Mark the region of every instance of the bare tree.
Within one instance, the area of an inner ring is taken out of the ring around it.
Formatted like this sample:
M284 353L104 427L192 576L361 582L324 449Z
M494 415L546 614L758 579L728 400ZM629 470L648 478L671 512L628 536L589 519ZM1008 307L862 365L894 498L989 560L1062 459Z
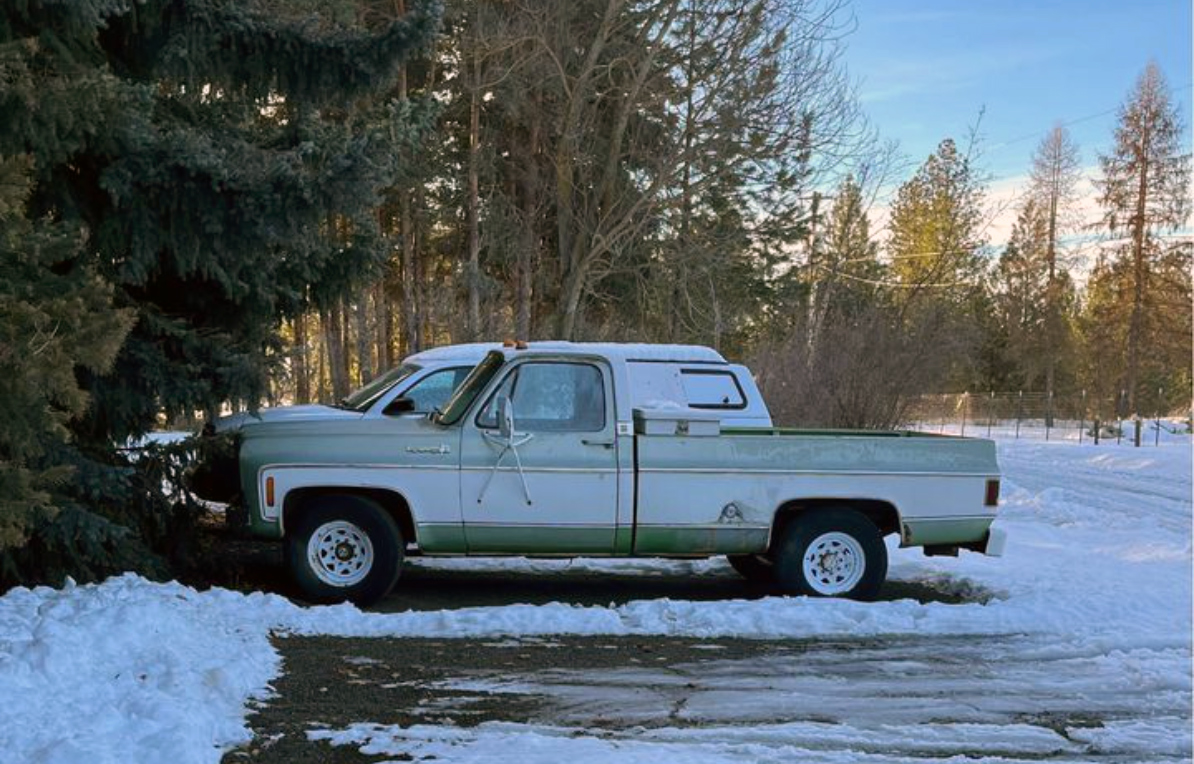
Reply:
M1058 238L1073 224L1072 209L1078 195L1077 187L1081 177L1079 151L1064 127L1058 124L1043 138L1034 155L1031 173L1030 195L1046 216L1047 234L1045 249L1047 276L1044 298L1045 318L1043 328L1046 394L1052 396L1054 392L1056 368L1065 327L1062 306L1066 284L1058 276Z

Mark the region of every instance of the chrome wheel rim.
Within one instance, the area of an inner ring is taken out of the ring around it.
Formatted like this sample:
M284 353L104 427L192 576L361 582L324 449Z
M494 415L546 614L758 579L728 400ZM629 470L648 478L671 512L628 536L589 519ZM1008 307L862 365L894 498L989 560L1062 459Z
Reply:
M308 563L317 578L324 583L336 587L348 587L359 583L370 573L374 560L374 549L368 536L358 525L345 521L339 520L326 523L318 527L310 537L307 547Z
M803 557L803 571L805 578L812 590L818 594L831 596L847 593L857 585L864 575L866 566L865 554L860 543L853 537L845 533L834 531L817 536L809 545Z

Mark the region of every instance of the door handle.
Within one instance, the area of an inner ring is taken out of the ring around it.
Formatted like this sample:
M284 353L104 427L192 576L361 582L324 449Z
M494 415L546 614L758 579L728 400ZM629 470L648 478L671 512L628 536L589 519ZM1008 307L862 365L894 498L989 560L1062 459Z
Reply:
M607 440L587 438L581 440L583 445L598 446L606 448L613 448L615 444L615 440Z

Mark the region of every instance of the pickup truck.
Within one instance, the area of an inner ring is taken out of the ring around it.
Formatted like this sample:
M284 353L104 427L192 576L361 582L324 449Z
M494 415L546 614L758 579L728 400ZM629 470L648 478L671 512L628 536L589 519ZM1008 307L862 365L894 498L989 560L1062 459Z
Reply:
M411 415L412 406L391 402L380 410L347 406L220 427L234 458L224 461L225 477L195 488L203 498L238 504L252 534L283 541L289 567L303 591L314 601L368 604L386 595L397 582L405 555L635 556L693 558L725 555L738 572L789 594L873 599L887 577L886 535L898 534L901 547L923 546L925 553L955 555L962 549L998 556L1005 536L992 526L998 503L1000 473L991 441L905 432L774 429L751 374L707 348L693 346L539 342L507 344L487 351L441 407L426 415Z

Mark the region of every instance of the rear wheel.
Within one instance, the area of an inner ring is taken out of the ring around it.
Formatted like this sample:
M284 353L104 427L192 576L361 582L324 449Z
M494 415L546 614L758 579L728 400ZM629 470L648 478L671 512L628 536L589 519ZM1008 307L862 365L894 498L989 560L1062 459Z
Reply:
M755 583L766 584L774 583L774 567L772 561L764 555L727 555L727 560L737 573L747 580Z
M386 595L396 582L401 569L404 545L401 533L393 518L374 502L357 496L342 495L321 497L308 502L296 513L298 518L286 540L287 559L296 581L306 595L314 601L326 603L348 601L361 605L372 604Z
M801 514L788 525L778 548L774 570L776 580L785 591L792 594L822 597L841 597L862 600L873 600L878 594L885 580L887 569L887 551L880 531L870 519L853 509L842 507L812 510Z

